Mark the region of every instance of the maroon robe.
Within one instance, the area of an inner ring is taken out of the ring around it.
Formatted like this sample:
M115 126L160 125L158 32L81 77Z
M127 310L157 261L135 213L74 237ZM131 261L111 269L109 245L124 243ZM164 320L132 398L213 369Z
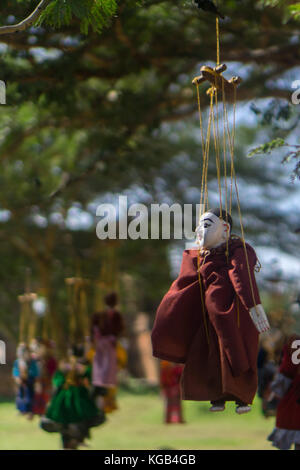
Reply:
M225 253L226 243L211 251L205 258L200 257L200 268L203 299L205 305L203 313L197 269L198 250L185 250L179 276L173 283L158 308L152 334L153 355L158 358L174 362L185 364L181 382L183 399L201 401L236 400L251 404L257 390L257 369L258 333L249 314L249 308L261 303L255 279L254 270L257 260L256 254L251 246L246 244L249 265L254 293L254 302L251 289L244 248L242 240L231 238L228 243L229 252L227 260ZM204 318L206 320L208 335L206 334Z

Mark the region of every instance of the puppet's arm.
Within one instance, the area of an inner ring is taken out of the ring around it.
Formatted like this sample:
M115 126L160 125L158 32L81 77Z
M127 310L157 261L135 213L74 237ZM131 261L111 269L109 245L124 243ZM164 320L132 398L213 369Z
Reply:
M266 331L270 329L270 327L267 316L262 305L258 304L250 309L250 315L259 333L265 332Z
M184 251L181 268L178 278L173 283L161 302L158 308L151 336L153 351L153 355L157 358L177 363L185 363L194 337L201 328L201 317L199 310L201 303L199 283L197 272L197 259L188 251Z
M62 387L65 382L65 377L64 373L60 370L57 370L54 375L54 376L52 380L53 385L55 388L59 388Z
M245 254L245 250L243 246L236 249L231 259L231 265L229 269L229 276L236 292L243 305L248 309L252 320L259 333L267 331L270 327L269 323L261 302L258 290L254 273L254 268L257 260L256 255L253 249L250 245L246 245L247 253L247 259Z

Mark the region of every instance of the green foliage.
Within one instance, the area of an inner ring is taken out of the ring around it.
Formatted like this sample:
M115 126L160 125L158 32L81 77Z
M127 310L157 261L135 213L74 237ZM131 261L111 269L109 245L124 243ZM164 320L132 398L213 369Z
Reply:
M295 3L291 5L285 0L260 0L259 4L260 4L262 8L280 8L282 12L282 20L285 25L291 18L292 18L296 20L299 18L300 14L300 2Z
M261 145L253 149L248 153L248 157L251 157L258 154L270 154L273 150L281 147L287 144L285 142L283 139L277 138L269 142Z
M293 180L296 178L300 179L300 145L292 145L288 144L285 140L280 138L277 138L269 142L261 145L253 149L248 153L248 157L252 157L259 154L271 154L275 150L282 147L286 147L290 150L282 157L282 163L287 163L291 161L296 161L294 169L291 176Z
M84 34L88 34L90 26L94 32L101 32L103 28L108 25L112 17L116 13L117 7L117 0L52 0L51 2L42 13L36 24L41 25L45 24L55 28L60 28L63 26L72 24L71 23L74 18L80 21L80 31Z
M195 8L192 2L144 0L138 8L136 0L122 0L116 16L115 2L101 2L102 10L98 9L99 3L77 0L59 1L51 2L40 23L52 27L34 28L18 35L3 36L1 40L8 48L3 48L0 78L7 83L7 106L0 108L0 231L2 262L0 270L1 292L1 323L16 336L19 310L17 295L23 292L25 266L32 268L33 289L43 288L45 281L41 275L46 264L52 293L53 308L65 319L67 304L64 277L75 275L78 263L84 277L97 279L105 245L96 238L95 229L96 224L95 209L98 203L114 200L115 195L126 192L135 200L146 203L168 201L198 203L201 180L201 147L195 90L191 83L194 76L199 74L199 64L211 63L216 57L215 18ZM282 26L282 11L280 6L264 10L253 6L253 0L244 0L242 9L240 2L224 2L224 13L230 19L221 25L221 57L236 74L243 71L243 82L238 91L244 101L263 98L282 93L282 88L274 86L274 78L298 65L298 44L292 44L290 40L297 24L291 20L285 27L285 34L278 34ZM152 241L122 243L119 254L120 271L129 273L138 280L141 294L141 311L153 313L170 282L169 241ZM236 154L236 171L246 187L260 188L263 201L269 201L271 189L291 191L280 164L269 173L264 170L271 159L244 159L245 149L256 145L257 129L237 123ZM277 230L278 218L276 211L266 214L261 204L247 209L246 231L256 241L265 236L267 223L269 244L295 253L295 241L289 242L286 230ZM4 24L12 13L18 21L26 17L36 5L36 1L5 0L1 3L0 23ZM74 227L68 222L73 211L91 222L84 228ZM217 191L215 167L209 164L209 185ZM270 114L266 118L264 130L275 122ZM203 89L203 110L205 119L207 100ZM79 35L79 24L83 33L89 31L88 35ZM278 117L283 120L283 113L278 110ZM102 32L100 40L94 30ZM274 140L271 134L264 140ZM215 161L212 150L210 162Z
M296 19L298 19L300 16L300 2L293 4L288 6L289 11L292 16Z
M282 163L286 163L292 161L292 160L296 162L292 175L292 181L296 178L300 179L300 145L288 145L289 150L284 156L282 160Z
M275 7L284 5L285 2L286 4L286 0L261 0L260 3L262 6L267 7Z
M294 105L287 101L283 100L278 100L272 99L261 109L254 104L251 105L251 109L257 117L259 125L266 131L272 134L273 139L269 142L251 150L248 156L250 157L259 154L270 154L272 151L284 146L286 151L282 156L282 163L287 163L291 162L295 164L291 174L292 181L296 178L300 178L300 146L296 144L292 145L287 142L287 140L291 134L291 138L297 138L297 133L294 137L292 133L296 132L299 125L299 115L298 106ZM290 87L290 83L287 82L287 87Z

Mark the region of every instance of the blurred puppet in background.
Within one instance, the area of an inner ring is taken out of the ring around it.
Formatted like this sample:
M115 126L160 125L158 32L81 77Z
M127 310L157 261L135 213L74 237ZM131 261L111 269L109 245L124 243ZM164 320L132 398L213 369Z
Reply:
M90 438L90 428L101 425L105 420L105 415L103 411L98 409L90 393L90 368L88 363L84 356L84 349L79 347L73 347L67 360L61 360L58 369L55 373L53 379L53 384L55 388L55 392L51 401L47 409L46 414L41 420L41 428L48 432L57 432L61 434L63 447L65 449L76 449L81 445L85 445L85 439Z
M36 345L34 355L38 365L40 373L35 383L35 389L33 410L34 414L42 416L45 412L48 403L51 398L52 392L52 379L55 372L57 368L57 361L54 355L53 346L52 341L44 340L39 341L41 342L36 342Z
M184 423L182 415L182 406L180 386L180 381L183 369L183 366L179 364L171 363L167 361L160 361L160 381L161 391L165 401L165 408L164 421L166 424L175 423Z
M268 438L276 448L283 450L289 450L294 445L295 450L300 450L300 336L292 335L283 348L283 355L279 370L271 384L272 395L270 399L274 397L279 400L276 416L276 426Z
M16 406L20 413L24 415L29 419L32 419L34 414L34 409L35 385L40 373L37 361L31 354L29 347L25 343L20 343L17 349L17 358L14 362L13 367L13 377L17 386Z
M118 298L116 293L113 292L105 296L105 301L106 307L103 311L95 313L92 318L91 327L91 339L94 345L95 352L92 367L92 382L96 398L96 402L99 409L103 409L106 414L117 409L116 396L118 361L118 353L117 342L124 331L124 325L122 315L116 308Z

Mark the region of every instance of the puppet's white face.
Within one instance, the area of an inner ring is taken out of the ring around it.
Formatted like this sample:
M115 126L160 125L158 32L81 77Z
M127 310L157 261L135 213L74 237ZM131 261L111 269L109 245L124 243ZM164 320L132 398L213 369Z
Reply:
M209 249L214 248L220 245L226 241L229 235L230 230L230 226L223 220L222 220L214 214L210 212L206 212L200 218L198 227L196 229L196 240L200 247L204 249Z

